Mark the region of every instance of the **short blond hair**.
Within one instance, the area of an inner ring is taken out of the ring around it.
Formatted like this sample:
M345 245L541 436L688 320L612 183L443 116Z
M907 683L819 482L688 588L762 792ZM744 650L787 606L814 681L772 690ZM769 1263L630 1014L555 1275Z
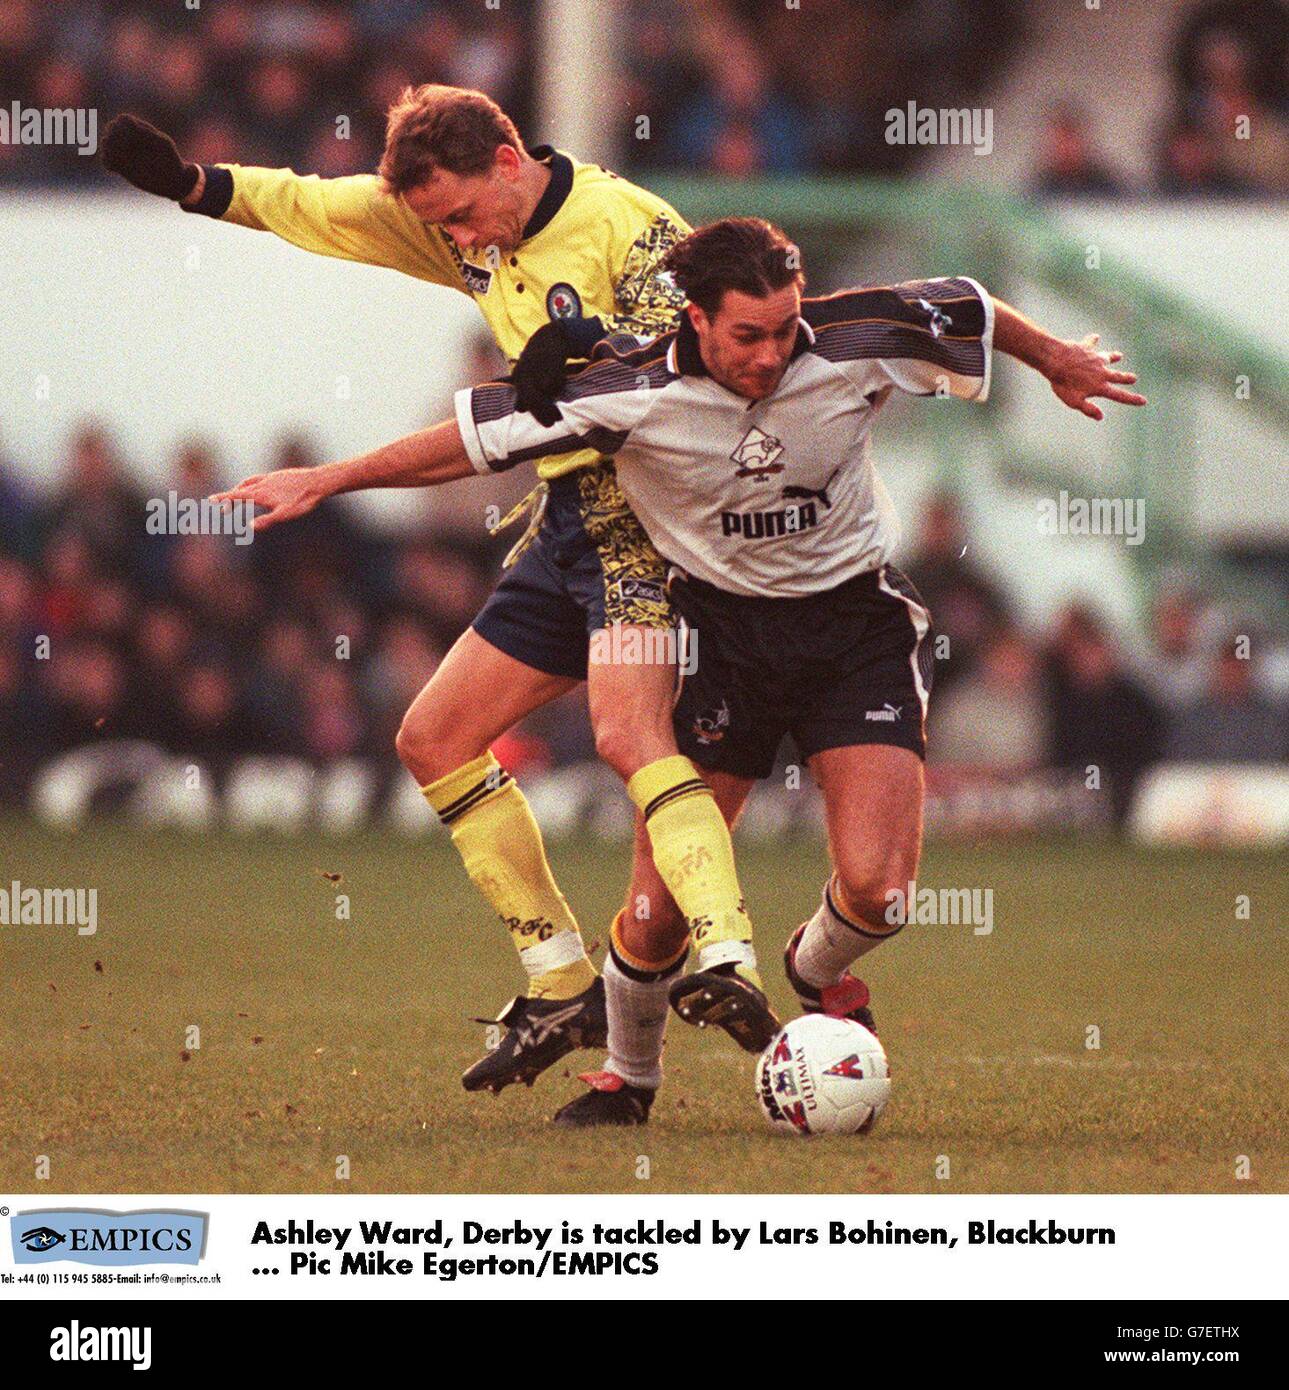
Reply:
M426 84L405 88L388 112L386 142L378 172L386 191L401 195L426 182L438 168L461 175L480 174L491 168L499 145L509 145L524 154L524 145L513 122L499 106L483 92L437 84Z

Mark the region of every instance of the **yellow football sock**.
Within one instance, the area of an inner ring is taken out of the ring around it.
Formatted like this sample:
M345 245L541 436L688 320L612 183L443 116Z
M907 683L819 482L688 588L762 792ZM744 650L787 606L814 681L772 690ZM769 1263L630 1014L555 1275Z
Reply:
M470 877L507 926L529 978L528 997L567 998L585 991L594 981L597 973L587 956L578 925L551 872L538 826L522 791L489 752L422 789L423 794L449 830Z
M645 818L656 868L689 923L700 970L731 961L757 985L751 926L739 886L730 834L710 788L690 760L680 754L659 759L638 771L628 782L628 793Z

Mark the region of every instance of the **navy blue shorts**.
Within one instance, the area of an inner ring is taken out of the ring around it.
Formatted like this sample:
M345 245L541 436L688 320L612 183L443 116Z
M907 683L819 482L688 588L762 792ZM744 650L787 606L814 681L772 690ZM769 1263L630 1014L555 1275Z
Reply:
M876 743L903 747L925 757L924 719L933 676L933 635L928 612L907 577L889 565L818 594L795 598L736 596L674 571L670 589L673 606L690 635L693 674L683 675L674 721L679 750L701 766L759 780L773 772L782 736L790 733L803 760L827 748Z
M527 665L552 675L586 679L590 632L618 623L669 629L675 622L666 590L666 568L619 489L613 464L605 463L580 469L550 481L545 517L536 538L503 577L471 626L489 643Z

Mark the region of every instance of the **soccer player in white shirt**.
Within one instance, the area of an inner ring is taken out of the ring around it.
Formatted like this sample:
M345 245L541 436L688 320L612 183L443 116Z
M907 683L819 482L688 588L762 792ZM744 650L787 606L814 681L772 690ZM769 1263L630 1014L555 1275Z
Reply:
M614 458L622 491L671 570L671 598L681 620L700 640L697 664L679 692L674 723L679 746L701 769L732 826L757 778L769 775L783 734L790 732L824 795L832 869L818 911L794 933L786 952L788 976L804 1008L872 1024L867 988L849 966L901 929L890 895L915 879L922 835L924 725L932 673L929 614L890 560L896 526L868 449L872 420L892 390L982 400L988 393L992 349L1011 355L1045 376L1061 402L1099 421L1097 398L1144 405L1117 353L1052 336L966 278L928 280L803 299L799 253L781 231L756 218L723 219L686 237L668 256L668 267L688 300L679 328L643 346L613 341L556 396L560 419L548 427L515 407L513 388L497 382L459 393L456 418L344 464L265 475L225 494L266 507L257 528L306 512L325 496L369 486L425 485L589 445ZM682 975L691 932L651 863L645 809L639 821L629 904L649 903L648 913L619 913L606 969L610 1057L556 1120L569 1125L644 1123L659 1083L666 1000L689 1021L712 1021L728 962L704 956L701 924L693 931L700 969Z

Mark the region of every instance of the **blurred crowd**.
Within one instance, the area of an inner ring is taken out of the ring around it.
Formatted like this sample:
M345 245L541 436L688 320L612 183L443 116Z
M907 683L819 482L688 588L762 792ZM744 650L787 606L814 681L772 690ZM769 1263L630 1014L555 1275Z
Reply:
M1172 62L1172 102L1158 134L1152 192L1167 197L1289 196L1289 6L1282 0L1207 0L1191 10L1180 27ZM1088 112L1072 102L1058 102L1048 111L1040 138L1040 155L1033 190L1041 196L1113 197L1130 191L1130 182L1096 146Z
M434 81L486 90L527 130L532 120L531 6L508 2L491 9L477 0L221 0L196 7L145 0L3 0L0 4L0 97L38 108L98 108L103 118L124 110L140 113L173 135L190 160L294 167L302 172L337 175L375 169L383 145L386 111L407 83ZM0 144L0 175L38 181L85 180L98 174L76 150Z
M880 0L811 0L796 7L751 0L711 0L700 5L680 0L634 0L629 7L631 31L620 94L627 165L704 170L733 177L804 172L895 173L917 156L917 149L887 142L887 111L914 98L924 106L964 106L976 100L989 76L1005 63L1021 34L1018 0L924 0L908 6ZM639 138L638 116L648 117L648 139Z
M48 756L103 738L142 738L222 772L236 755L255 753L298 756L316 765L373 754L389 764L401 715L491 590L506 543L462 534L446 541L438 528L393 539L359 522L344 506L331 505L254 543L239 545L233 536L150 534L145 498L104 430L88 424L72 439L62 478L50 496L32 500L0 466L0 785L11 797ZM522 766L552 758L575 759L594 751L576 699L571 710L551 711L506 746ZM211 448L195 441L178 452L171 477L154 495L198 499L227 484ZM271 467L305 466L318 462L304 440L284 440Z
M1112 797L1116 820L1124 817L1141 773L1158 761L1201 763L1274 763L1289 758L1289 681L1283 635L1236 620L1233 614L1179 575L1159 587L1139 633L1117 633L1093 607L1079 600L1064 608L1045 632L1034 633L1021 624L1005 591L966 558L968 536L961 513L952 499L942 495L923 508L921 536L905 567L928 605L938 632L949 637L950 658L937 663L929 726L931 760L999 772L1022 772L1047 765L1085 776L1092 767Z
M368 755L394 773L393 739L403 712L482 603L499 573L502 541L464 533L449 542L428 528L395 538L364 525L336 502L243 546L230 536L149 534L145 499L110 437L88 424L72 439L58 487L39 501L24 494L11 468L0 471L0 795L18 796L36 766L52 755L106 738L142 738L220 772L243 753L291 755L317 765ZM1289 715L1263 660L1270 644L1257 632L1242 652L1212 606L1186 587L1165 588L1155 605L1145 639L1123 640L1087 608L1071 607L1045 632L1028 632L1017 619L1006 591L965 558L963 518L951 498L939 497L922 508L921 533L906 566L950 644L937 665L931 731L932 760L1000 772L1098 766L1122 813L1136 776L1158 758L1208 762L1276 761L1285 757ZM513 771L529 771L594 757L582 694L576 692L536 715L497 747ZM153 495L201 498L227 483L212 448L196 441L179 450L170 479ZM288 439L270 465L301 466L314 462L306 441Z
M533 143L552 134L534 130L535 3L471 0L222 0L193 8L147 0L4 0L0 5L0 98L30 107L137 111L173 135L191 160L285 165L329 176L369 170L378 162L387 108L407 82L437 81L483 89L499 102ZM820 170L876 171L898 167L917 152L884 141L884 111L914 92L920 101L958 103L1006 54L1016 35L1019 0L924 0L912 10L881 0L812 0L800 7L743 0L632 0L623 7L619 73L587 75L588 93L613 101L627 166L676 166L734 174ZM83 182L101 175L72 149L0 144L0 178Z
M192 8L149 0L1 0L0 5L0 99L26 107L138 112L173 134L192 160L286 165L327 176L373 169L379 159L387 107L408 82L435 81L480 88L499 101L533 143L553 134L535 130L536 4L463 0L225 0ZM977 106L1026 35L1021 0L811 0L798 6L761 0L631 0L623 8L617 72L588 76L588 89L613 102L623 163L628 169L677 168L726 174L899 171L918 158L917 147L886 142L887 112L912 100L931 108ZM1160 129L1153 191L1171 196L1289 192L1289 9L1283 0L1203 0L1180 14L1173 61L1174 99ZM1042 120L1034 190L1046 195L1121 193L1129 182L1097 148L1088 114L1072 102L1057 102ZM73 148L0 143L0 179L83 183L103 176ZM1241 117L1248 121L1249 139L1236 132Z

